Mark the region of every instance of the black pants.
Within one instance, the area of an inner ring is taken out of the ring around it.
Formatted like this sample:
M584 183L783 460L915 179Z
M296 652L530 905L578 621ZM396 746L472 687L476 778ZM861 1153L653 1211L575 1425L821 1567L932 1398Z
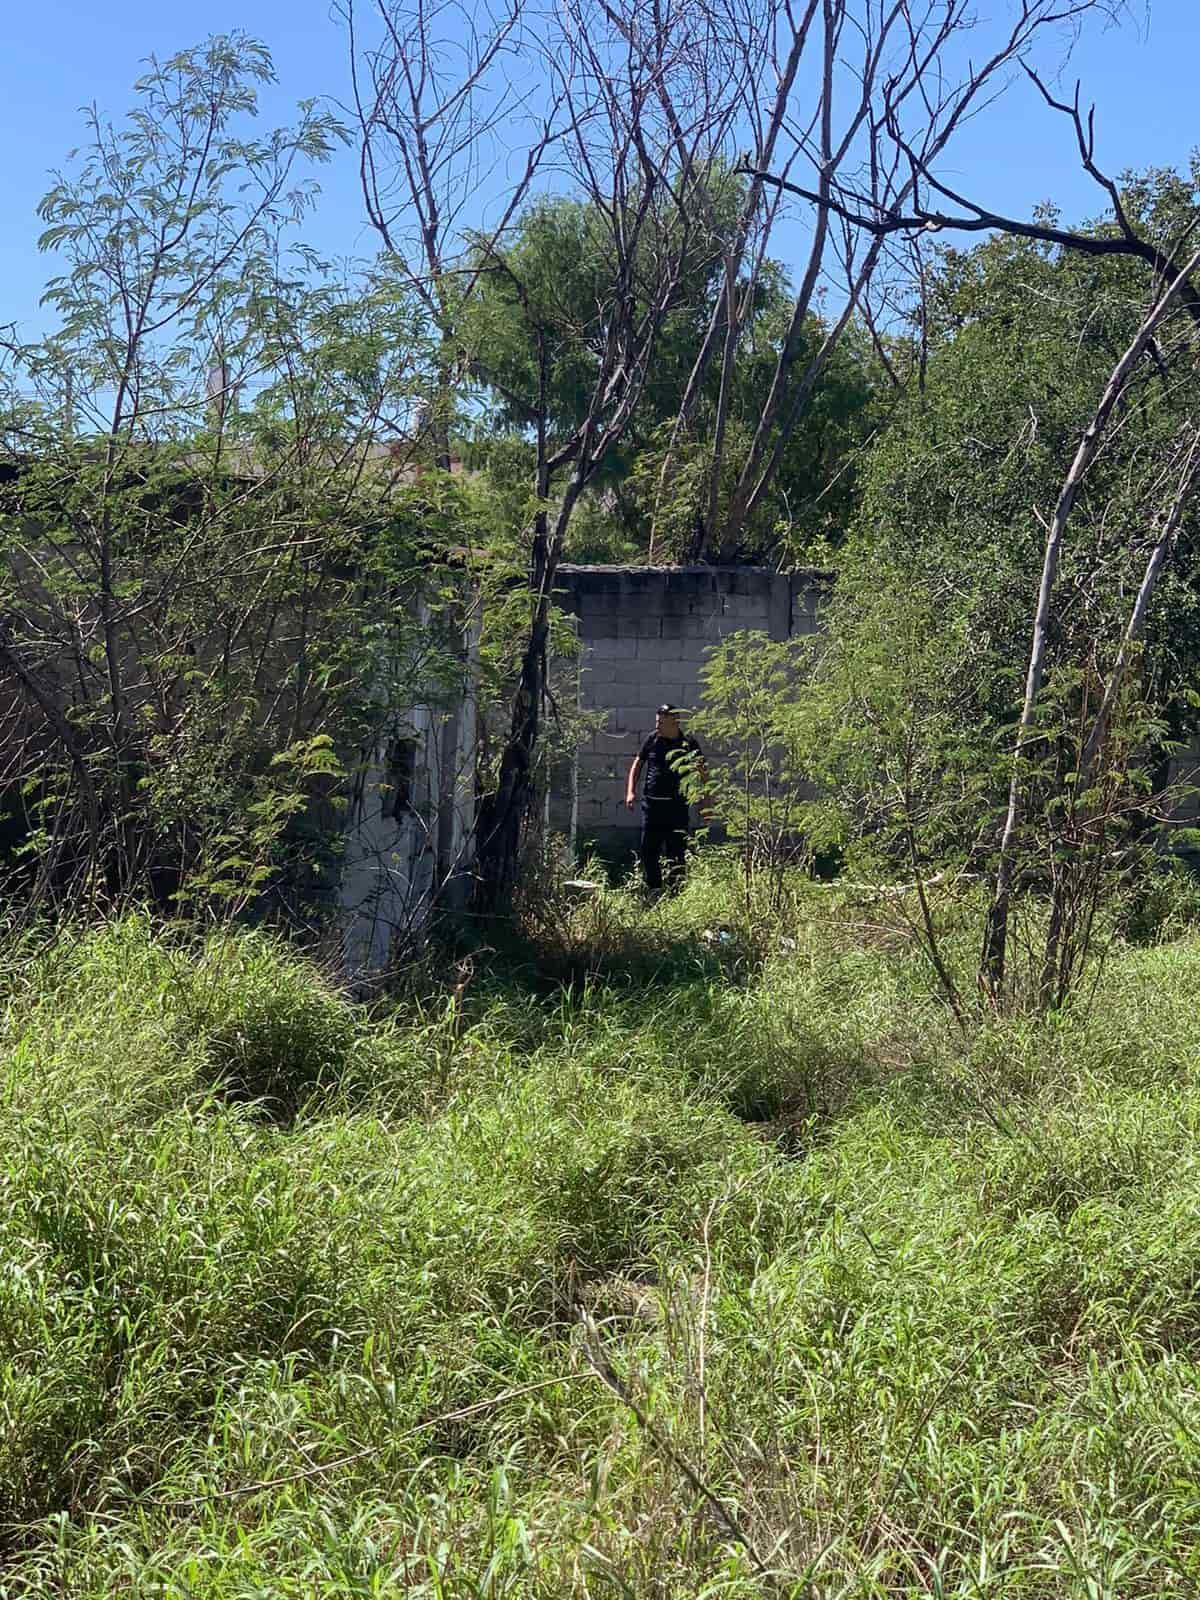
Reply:
M686 807L662 802L648 802L644 804L639 855L645 886L653 891L662 888L664 879L663 864L665 860L667 883L677 888L683 878L690 817Z

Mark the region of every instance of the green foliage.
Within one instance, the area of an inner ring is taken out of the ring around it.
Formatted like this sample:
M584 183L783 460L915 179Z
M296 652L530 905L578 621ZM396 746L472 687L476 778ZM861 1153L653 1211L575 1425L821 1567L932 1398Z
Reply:
M840 548L860 500L859 471L864 452L890 414L890 401L883 373L862 328L852 322L833 351L801 419L788 438L772 486L733 546L723 544L721 535L734 486L749 450L769 393L777 352L787 334L792 310L790 289L781 270L768 271L753 321L730 383L729 412L717 480L715 533L712 543L697 549L697 530L707 518L715 449L715 377L685 433L671 445L675 430L669 417L643 440L631 462L630 490L643 517L654 522L656 551L661 559L682 560L702 555L726 562L788 566L828 566ZM797 362L802 365L815 353L828 331L816 316L810 318L797 339Z
M493 420L503 427L524 430L545 413L554 441L561 442L585 421L605 332L603 320L619 277L612 219L598 206L563 197L534 204L523 214L511 245L478 261L482 272L478 295L463 311L460 329L481 379L494 396ZM679 286L655 349L641 404L648 419L660 420L677 410L696 347L707 322L720 264L721 232L732 228L742 185L720 169L709 176L705 194L715 213L715 230L692 229L693 243L680 263ZM659 200L640 235L633 275L636 315L643 312L654 294L659 266L680 251L672 237L683 225L674 205ZM640 198L635 192L626 202L629 216L635 215Z
M53 338L14 353L0 482L0 681L5 695L0 787L25 817L23 878L36 897L95 904L155 898L192 910L240 910L269 890L293 904L329 887L336 804L367 750L405 713L461 692L460 634L478 546L492 539L492 513L481 490L429 472L413 483L407 429L429 383L429 342L412 300L381 272L339 275L293 239L314 192L307 172L344 134L324 110L304 104L296 128L257 136L249 124L272 65L263 47L235 34L150 67L125 126L91 115L88 143L44 201L45 239L68 263L47 294L61 321Z
M1197 946L1192 940L1113 958L1093 1013L952 1028L913 944L882 948L843 890L803 883L789 922L765 926L754 962L724 972L702 935L739 919L737 887L719 857L648 917L619 893L577 907L614 959L557 1005L521 989L514 969L477 970L475 987L429 988L370 1020L277 943L244 933L168 945L138 921L6 951L0 971L0 1056L6 1100L0 1143L0 1387L5 1589L12 1596L146 1592L220 1600L411 1590L529 1600L606 1591L671 1597L998 1595L1024 1600L1171 1594L1197 1559L1194 1338ZM728 1506L777 1577L763 1577L722 1523L699 1508L680 1459ZM588 1332L641 1417L591 1373L579 1322ZM270 1098L242 1102L252 1077Z
M611 301L615 272L610 219L571 199L541 202L527 210L504 256L488 257L475 298L461 308L458 329L487 402L481 425L468 433L467 458L505 477L513 454L494 439L497 430L527 441L542 417L550 447L565 441L587 416L602 337L603 308ZM626 436L603 463L571 529L570 556L577 560L623 560L647 553L653 526L653 554L658 561L691 560L713 548L695 549L696 529L706 520L721 363L714 362L688 429L675 443L665 480L663 467L696 354L721 290L722 250L733 230L742 186L719 169L710 179L712 220L682 266L680 286L652 350L642 395ZM863 331L854 327L837 347L800 427L789 440L776 485L730 559L793 561L818 540L839 541L855 496L855 459L883 415L882 374ZM718 526L764 405L792 313L792 292L782 266L768 261L760 271L748 329L729 382L729 415L719 475ZM656 257L670 258L670 245L659 234L680 225L673 216L657 220L643 243L646 282L653 284ZM801 335L797 359L806 360L824 338L825 326L814 316Z
M300 220L316 190L297 166L327 160L346 133L333 116L313 103L303 104L297 126L254 138L242 128L256 115L259 88L275 79L268 49L242 33L233 33L150 66L135 86L137 104L119 129L93 109L88 118L89 141L43 199L39 210L46 227L38 244L63 258L67 269L47 285L46 298L60 316L60 331L45 347L27 353L34 372L56 385L64 412L80 414L93 427L115 410L114 430L137 415L188 402L197 359L207 366L226 322L236 325L272 267L280 231Z
M821 635L775 642L754 634L732 636L713 652L706 667L703 728L723 749L714 764L716 809L742 847L747 910L756 902L755 877L767 885L766 906L776 916L786 902L787 867L799 858L837 864L852 878L883 886L883 916L916 934L953 1009L962 1011L961 984L952 974L924 886L929 878L957 877L973 864L981 817L999 789L1000 764L987 725L970 724L976 678L951 613L933 613L922 593L895 583L876 565L864 574L850 567L823 608Z
M1195 726L1196 604L1194 510L1189 504L1098 750L1083 757L1182 458L1195 427L1195 331L1187 316L1163 327L1153 351L1136 367L1074 499L1045 623L1045 670L1018 756L1013 753L1050 517L1115 365L1142 322L1150 289L1139 263L1000 237L967 252L944 250L925 287L921 381L910 386L860 472L862 500L840 566L828 659L843 685L829 708L829 748L867 751L866 764L842 761L850 817L856 806L873 843L906 846L914 878L927 868L993 874L1011 791L1022 826L1004 848L1005 873L1017 861L1015 893L1045 895L1052 906L1041 961L1031 959L1027 990L1009 983L1003 997L1046 1007L1060 1002L1085 965L1097 908L1112 903L1149 864L1158 817L1181 797L1165 790L1169 760ZM1193 206L1186 187L1160 173L1128 186L1129 217L1160 242L1192 222ZM994 954L1002 916L989 922L987 986L1003 988Z
M728 753L713 763L717 811L747 848L749 865L778 866L803 839L806 850L840 857L851 874L883 881L968 859L982 801L996 788L997 760L991 728L971 724L976 665L964 650L962 623L876 566L860 571L848 565L821 611L822 634L774 643L761 635L733 635L712 653L704 671L705 705L703 727Z
M704 798L742 848L747 881L755 871L767 873L777 894L783 888L782 870L805 852L812 803L805 752L796 739L796 702L810 673L811 642L799 639L772 642L764 633L731 634L709 654L702 672L704 707L695 727L710 755L710 777L702 784L698 775L689 775L693 799Z
M1000 238L966 252L946 250L930 283L926 382L909 390L860 471L862 499L851 542L862 572L882 560L897 580L924 591L935 608L949 596L979 670L980 714L1008 720L1019 698L1047 518L1112 367L1141 321L1148 289L1138 263L1053 250L1023 240ZM1155 532L1154 516L1163 496L1160 475L1178 429L1191 416L1193 389L1186 362L1176 372L1161 358L1144 364L1126 393L1121 414L1085 482L1074 510L1051 625L1054 656L1069 673L1110 657ZM1194 512L1189 510L1177 549L1156 597L1146 636L1146 690L1177 731L1195 721L1188 699L1197 656ZM1157 174L1128 192L1132 213L1153 236L1167 227L1147 193L1181 225L1178 185Z

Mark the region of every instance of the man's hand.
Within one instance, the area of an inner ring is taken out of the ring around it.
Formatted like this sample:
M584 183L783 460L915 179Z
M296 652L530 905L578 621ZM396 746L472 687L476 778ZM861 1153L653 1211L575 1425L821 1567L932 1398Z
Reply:
M627 809L631 810L635 809L636 799L635 792L631 789L626 792L625 802Z

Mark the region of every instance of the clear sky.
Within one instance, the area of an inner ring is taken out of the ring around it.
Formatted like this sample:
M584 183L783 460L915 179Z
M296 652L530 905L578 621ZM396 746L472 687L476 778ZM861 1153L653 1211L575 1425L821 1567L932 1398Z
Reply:
M82 137L80 107L93 100L115 117L127 110L140 60L199 42L210 34L240 28L268 44L274 56L280 83L263 98L263 118L272 125L288 120L296 99L321 94L345 101L348 87L345 38L325 0L108 0L7 0L0 68L0 148L4 153L4 205L0 215L0 324L16 320L27 335L43 325L37 302L51 265L36 251L38 200L47 187L47 175ZM1183 164L1200 140L1200 114L1196 86L1200 39L1200 0L1154 0L1142 25L1090 33L1075 55L1070 70L1098 106L1099 158L1112 169ZM1041 200L1053 199L1070 221L1099 211L1099 193L1080 172L1069 128L1022 85L986 114L957 148L953 174L971 195L994 208L1025 216ZM353 152L346 152L321 172L322 199L306 233L313 246L333 257L373 254L375 239L364 222ZM1009 0L979 0L980 11L1006 9Z

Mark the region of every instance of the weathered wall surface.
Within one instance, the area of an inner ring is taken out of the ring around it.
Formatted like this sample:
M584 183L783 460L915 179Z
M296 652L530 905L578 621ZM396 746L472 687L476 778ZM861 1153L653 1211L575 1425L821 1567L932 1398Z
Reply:
M580 701L585 708L605 712L604 726L579 749L574 793L559 796L551 812L556 825L568 830L573 816L578 839L618 849L635 838L638 819L623 806L627 769L642 739L653 727L655 707L663 701L694 708L700 700L700 672L712 648L729 634L756 629L777 640L817 631L819 602L829 575L807 570L784 574L765 569L697 567L678 568L563 566L558 573L559 603L575 617L580 644Z
M414 705L378 732L373 747L363 752L342 820L343 853L338 895L343 967L350 976L365 980L385 969L398 941L421 926L435 903L461 907L469 890L468 867L475 822L475 767L477 747L477 710L474 688L478 662L479 616L467 615L456 648L461 654L467 691L457 699ZM422 606L418 619L430 626L429 610Z

